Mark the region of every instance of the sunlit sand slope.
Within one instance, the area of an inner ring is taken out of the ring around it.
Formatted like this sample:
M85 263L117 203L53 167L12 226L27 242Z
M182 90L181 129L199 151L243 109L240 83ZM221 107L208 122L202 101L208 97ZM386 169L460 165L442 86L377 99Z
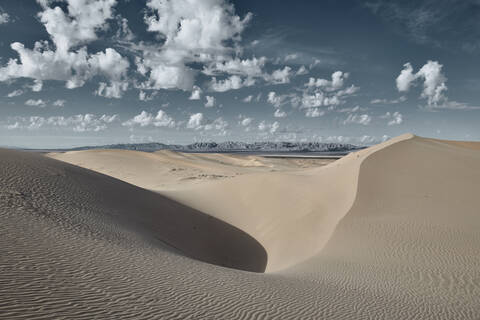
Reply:
M100 172L148 189L160 191L171 190L210 181L224 180L240 175L251 173L294 170L325 165L335 160L329 159L285 159L265 158L258 156L249 155L193 153L180 153L168 151L160 151L152 153L126 150L87 150L83 151L73 151L62 153L49 153L48 157L53 158Z
M386 298L397 303L388 307L398 310L398 318L480 319L480 151L478 143L450 142L414 137L373 153L361 164L357 196L353 207L342 220L320 254L295 269L295 273L312 272L312 265L322 266L322 271L329 275L329 282L348 288L359 288L359 292L374 292L378 298L373 308L382 307Z
M268 254L267 272L278 271L299 263L318 253L323 247L338 223L349 210L355 199L360 165L369 155L396 142L411 138L411 135L405 135L374 147L353 153L327 166L296 171L272 172L246 175L226 180L185 188L163 193L178 201L214 216L235 226L249 233L264 246Z
M160 191L183 205L154 193L93 172L29 153L1 151L0 159L0 319L42 319L55 318L78 319L465 319L480 319L480 196L480 152L477 144L440 141L405 135L380 145L354 153L325 167L266 172L250 172L226 179ZM249 272L218 266L226 263L235 268L238 262L256 269L266 263L267 274ZM194 228L200 223L214 238ZM183 244L178 251L163 243ZM198 261L218 258L217 265ZM198 240L204 246L199 249L192 240ZM205 219L205 213L218 219ZM207 255L195 257L195 251ZM227 244L214 244L213 239Z

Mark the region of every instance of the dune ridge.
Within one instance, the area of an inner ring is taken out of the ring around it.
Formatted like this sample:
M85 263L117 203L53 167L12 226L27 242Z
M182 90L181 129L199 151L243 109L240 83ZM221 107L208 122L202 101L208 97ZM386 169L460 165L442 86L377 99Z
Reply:
M371 148L352 153L324 167L307 169L295 172L275 172L246 175L225 181L213 182L180 190L166 191L161 193L175 200L209 214L238 227L251 235L263 245L268 253L267 272L279 271L294 265L318 253L331 236L337 224L347 213L353 204L356 196L359 171L363 161L373 153L405 139L412 139L414 135L406 134Z
M113 192L128 187L128 194L150 192L114 179L56 161L25 153L3 151L0 160L2 188L0 194L1 238L0 291L0 315L10 319L74 318L195 319L478 319L480 315L480 271L478 267L480 252L480 222L478 188L480 181L480 154L475 143L455 143L404 135L377 146L357 152L324 167L301 169L296 167L284 172L248 171L230 178L155 190L162 194L149 193L154 207L167 203L181 211L206 213L247 233L265 248L267 255L267 274L252 273L200 262L164 245L143 224L133 226L128 222L137 219L117 220L127 200L119 203L104 201L101 195L108 188ZM144 208L140 197L131 197L131 208ZM142 178L132 174L127 181L142 186ZM8 169L4 155L8 155L16 170ZM112 163L110 175L124 176L125 170L116 173ZM128 210L125 215L136 215L140 211Z
M361 163L372 153L404 139L411 139L414 135L406 134L368 149L353 153L325 167L316 167L300 170L292 166L281 165L278 172L257 172L251 169L244 175L243 167L257 167L277 168L271 160L253 156L239 158L234 156L219 154L187 154L163 151L152 154L133 151L105 150L75 151L62 154L49 154L53 158L86 166L142 187L154 190L172 199L222 220L243 230L259 241L268 253L267 272L282 270L298 263L318 253L329 238L339 220L348 212L356 196L358 173ZM174 188L163 188L157 182L166 178L152 172L160 166L165 166L173 162L184 171L192 168L212 171L212 165L217 173L210 175L227 177L231 179L205 179L194 184L187 183L176 184ZM150 161L154 159L160 163ZM300 234L296 230L303 230ZM139 163L142 169L138 169Z

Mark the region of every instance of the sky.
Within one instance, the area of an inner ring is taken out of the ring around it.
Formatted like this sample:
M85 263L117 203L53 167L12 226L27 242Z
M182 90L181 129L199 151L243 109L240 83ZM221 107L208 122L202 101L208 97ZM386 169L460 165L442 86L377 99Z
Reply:
M370 145L407 132L422 136L458 140L480 140L480 0L417 0L413 1L353 0L334 1L222 0L6 0L0 2L0 146L36 148L62 148L89 145L153 142L186 144L199 141L305 141L351 143L359 145Z

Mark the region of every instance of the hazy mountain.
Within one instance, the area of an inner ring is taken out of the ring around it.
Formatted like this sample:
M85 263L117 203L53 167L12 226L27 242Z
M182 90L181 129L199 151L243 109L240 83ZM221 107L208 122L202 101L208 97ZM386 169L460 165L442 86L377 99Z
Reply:
M73 148L68 150L106 149L114 149L135 150L148 152L152 152L160 150L168 150L186 152L275 152L347 152L362 148L357 146L349 144L331 143L307 142L259 142L251 143L229 141L220 143L212 142L201 142L185 145L171 145L153 142L149 143L123 144L118 144L98 146L90 146Z

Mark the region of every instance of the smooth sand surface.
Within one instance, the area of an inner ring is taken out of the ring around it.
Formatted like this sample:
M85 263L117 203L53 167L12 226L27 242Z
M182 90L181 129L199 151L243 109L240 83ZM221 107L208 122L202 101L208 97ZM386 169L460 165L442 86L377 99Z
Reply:
M107 319L480 319L480 150L478 143L444 141L404 135L378 145L349 155L325 166L313 163L284 162L280 159L243 158L223 155L146 154L136 152L84 151L50 156L122 179L135 185L43 156L30 153L4 150L0 152L0 240L0 318L11 319ZM242 271L237 269L259 271L266 267L266 273ZM198 178L181 180L187 175Z
M283 159L269 159L258 156L233 154L183 153L168 151L158 151L153 153L125 150L88 150L84 151L74 151L62 153L48 153L49 157L106 174L138 186L152 190L158 191L173 190L210 181L222 180L245 174L252 173L280 171L289 171L311 167L316 167L326 165L334 161L334 159L299 159L295 158Z

